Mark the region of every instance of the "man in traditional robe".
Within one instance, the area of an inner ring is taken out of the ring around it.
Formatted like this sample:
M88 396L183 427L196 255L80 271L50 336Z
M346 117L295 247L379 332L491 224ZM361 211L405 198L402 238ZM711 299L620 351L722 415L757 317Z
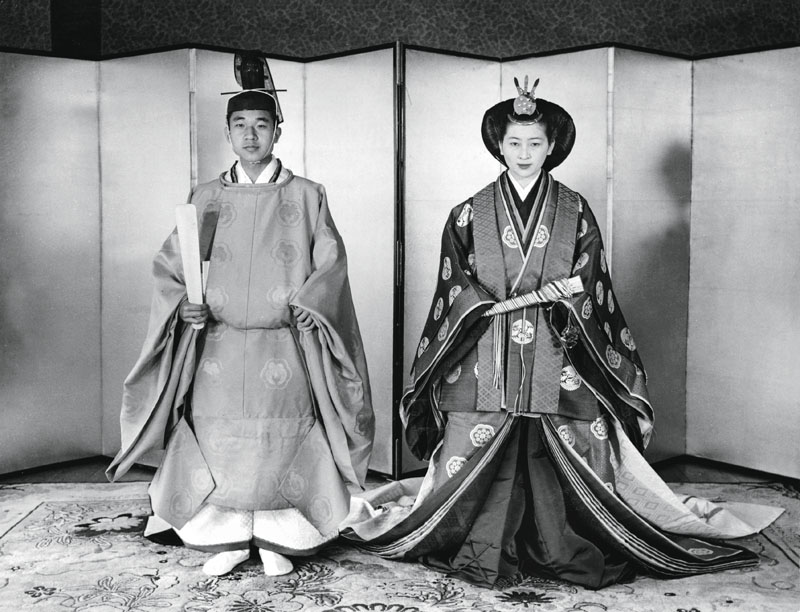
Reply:
M266 62L262 57L236 56L237 78L245 90L229 99L225 132L239 160L216 180L197 186L189 201L197 208L201 251L210 252L204 304L189 303L178 232L171 233L154 261L155 286L149 328L141 355L125 383L121 416L122 448L107 472L116 480L143 454L153 449L166 449L150 488L153 511L146 533L154 538L171 529L187 546L215 553L203 566L208 575L223 575L248 558L251 545L258 548L267 575L281 575L293 570L288 555L310 555L338 535L338 525L348 512L351 493L362 491L375 427L366 364L350 292L344 246L331 217L324 186L295 175L272 154L282 116Z
M575 126L569 114L556 104L535 97L526 80L517 97L499 103L485 112L481 134L490 153L508 168L497 180L451 211L444 228L435 292L401 408L408 445L417 458L430 460L424 480L396 483L367 493L342 532L374 552L392 558L419 559L427 565L475 583L491 586L501 577L522 573L571 581L594 589L631 578L638 569L662 576L682 576L757 563L756 554L715 540L746 535L768 524L780 511L767 511L757 526L745 524L729 512L713 510L696 500L682 504L640 455L652 432L653 414L646 390L646 377L633 337L614 294L598 225L584 197L558 182L548 173L568 156L575 139Z

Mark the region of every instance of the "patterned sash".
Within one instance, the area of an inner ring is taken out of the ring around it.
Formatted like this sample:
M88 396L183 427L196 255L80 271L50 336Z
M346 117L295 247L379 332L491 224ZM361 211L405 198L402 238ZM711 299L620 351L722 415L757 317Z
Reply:
M495 200L502 197L500 193L500 185L499 180L487 186L473 197L473 236L475 252L476 275L481 285L498 301L507 298L505 265L495 209ZM492 375L494 368L495 340L496 336L501 341L505 339L505 317L495 317L488 329L478 341L478 359L477 370L478 378L476 408L479 411L498 411L505 407L504 391L493 384Z
M564 361L563 350L560 342L547 321L544 309L535 308L537 318L534 361L530 382L530 400L522 412L547 413L557 413L560 388L560 377ZM544 264L539 286L551 281L568 277L571 272L575 244L580 202L575 193L559 188L556 182L557 202L555 217L550 234L550 240L546 247Z
M571 271L580 202L547 174L542 182L543 203L541 211L532 210L529 225L537 215L533 241L529 241L528 248L518 252L519 261L509 261L511 251L504 252L500 226L512 225L502 190L502 177L473 197L474 213L473 232L478 280L498 301L510 297L507 287L511 287L512 294L537 289L548 282L568 277ZM533 307L508 315L496 315L491 326L478 342L478 384L477 411L495 411L506 409L518 413L555 413L558 409L559 384L564 352L552 331L541 308Z

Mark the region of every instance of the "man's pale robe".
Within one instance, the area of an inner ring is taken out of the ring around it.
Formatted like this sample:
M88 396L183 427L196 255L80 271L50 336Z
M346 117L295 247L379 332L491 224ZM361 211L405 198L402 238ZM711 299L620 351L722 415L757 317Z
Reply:
M118 479L140 456L156 448L166 452L149 490L154 514L179 532L192 526L191 520L219 511L205 523L213 525L220 513L255 512L256 520L300 512L302 519L281 522L279 542L253 536L257 545L289 553L307 552L332 535L348 512L350 493L362 490L375 429L366 364L348 282L345 249L331 217L324 187L282 169L274 182L253 184L230 182L230 173L196 188L189 199L197 208L198 224L208 223L207 210L218 210L205 297L212 314L204 329L198 332L180 320L177 311L186 294L177 233L170 234L154 261L155 288L148 331L140 357L125 383L121 416L122 448L108 470L109 478ZM302 333L296 328L296 313L309 312L316 328ZM225 537L208 542L206 547L215 550L248 545ZM300 533L310 524L319 532L311 537ZM299 534L293 540L291 532L294 523Z

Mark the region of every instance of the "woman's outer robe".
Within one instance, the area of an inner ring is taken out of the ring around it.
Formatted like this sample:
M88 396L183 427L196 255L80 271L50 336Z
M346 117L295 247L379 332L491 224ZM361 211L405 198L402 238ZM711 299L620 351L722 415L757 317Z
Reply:
M662 576L683 576L756 563L756 555L712 539L748 535L776 517L769 511L757 527L749 526L727 512L684 505L647 465L640 453L652 430L653 417L637 347L614 295L598 226L584 198L545 174L527 223L518 215L505 174L452 211L443 232L437 287L418 348L402 411L408 444L417 457L431 460L425 478L381 488L364 495L360 514L350 516L342 533L378 554L392 558L418 559L430 566L484 586L520 571L545 577L564 579L595 589L630 577L637 568ZM488 318L481 315L495 304L571 276L579 276L585 291L539 306L522 308Z

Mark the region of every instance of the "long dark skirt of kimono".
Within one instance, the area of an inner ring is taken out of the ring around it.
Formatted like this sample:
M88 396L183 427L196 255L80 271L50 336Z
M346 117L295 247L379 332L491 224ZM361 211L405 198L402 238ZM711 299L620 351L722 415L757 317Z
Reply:
M725 543L668 534L643 519L613 492L613 472L608 457L616 435L612 429L605 441L591 440L598 447L578 457L567 448L563 430L566 425L579 434L590 425L554 415L536 417L508 415L491 441L476 452L456 474L424 499L409 515L385 533L365 541L351 532L345 534L364 548L385 557L416 560L433 569L481 586L494 587L501 578L524 574L572 582L593 589L632 580L639 572L666 578L686 576L757 564L757 556L747 550Z

